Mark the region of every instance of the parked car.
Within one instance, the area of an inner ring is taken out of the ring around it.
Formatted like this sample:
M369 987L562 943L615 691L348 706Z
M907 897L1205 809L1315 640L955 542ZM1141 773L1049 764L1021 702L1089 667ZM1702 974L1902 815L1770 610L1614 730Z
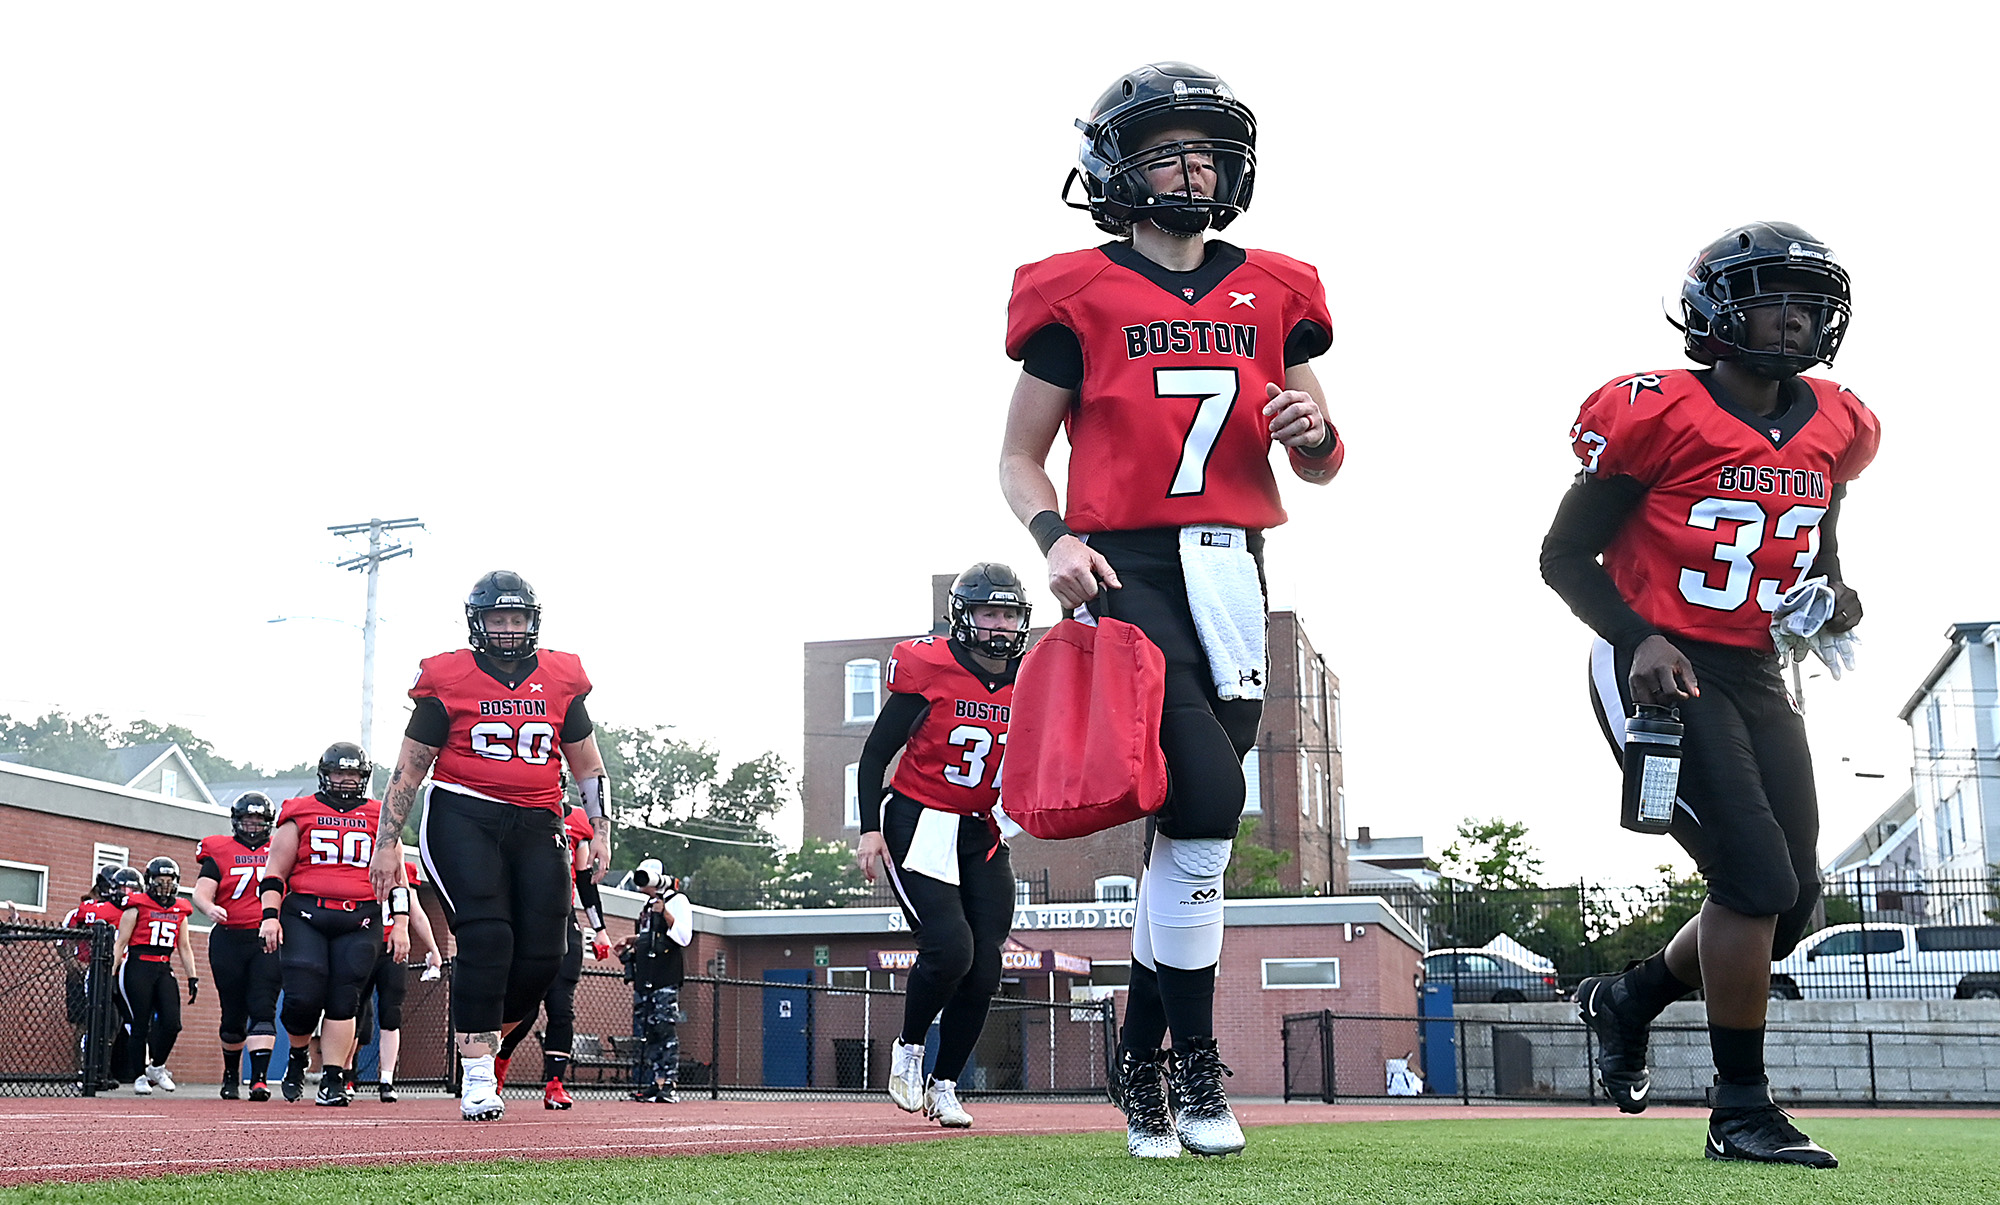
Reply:
M1430 952L1424 959L1426 982L1452 984L1454 1003L1513 1003L1557 1000L1561 998L1555 975L1532 968L1489 949L1456 948Z
M1807 936L1793 953L1772 965L1770 994L1773 999L1933 998L2000 999L2000 925L1917 925L1870 923L1831 926Z

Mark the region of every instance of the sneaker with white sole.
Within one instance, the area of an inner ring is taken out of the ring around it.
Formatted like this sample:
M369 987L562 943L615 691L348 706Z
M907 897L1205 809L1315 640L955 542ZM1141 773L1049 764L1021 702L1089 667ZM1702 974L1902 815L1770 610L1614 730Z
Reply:
M1177 1158L1182 1150L1168 1107L1166 1091L1166 1054L1158 1050L1143 1056L1128 1050L1120 1050L1115 1099L1128 1118L1128 1151L1135 1158Z
M925 1102L925 1074L923 1070L924 1047L920 1045L908 1045L899 1038L894 1041L892 1049L892 1064L889 1075L888 1090L893 1102L903 1111L915 1113L923 1109Z
M135 1095L151 1095L154 1091L153 1085L142 1072L134 1082L132 1089Z
M933 1077L926 1081L923 1096L923 1113L948 1128L970 1128L973 1123L972 1117L962 1106L956 1096L956 1082L952 1080L938 1080Z
M1241 1152L1245 1145L1244 1135L1230 1108L1221 1081L1223 1076L1233 1074L1220 1058L1213 1038L1192 1040L1186 1052L1174 1051L1170 1076L1170 1088L1174 1109L1174 1128L1183 1147L1196 1155L1219 1156Z
M144 1075L152 1086L169 1093L176 1091L176 1085L168 1069L163 1066L147 1065Z
M492 1058L488 1057L465 1059L461 1101L461 1112L463 1119L470 1121L498 1120L504 1116L505 1108L499 1089Z
M1839 1165L1836 1156L1807 1137L1792 1123L1789 1115L1771 1100L1768 1084L1726 1084L1718 1082L1710 1092L1712 1111L1704 1153L1707 1159L1719 1161L1746 1161L1795 1165L1815 1169L1834 1169Z

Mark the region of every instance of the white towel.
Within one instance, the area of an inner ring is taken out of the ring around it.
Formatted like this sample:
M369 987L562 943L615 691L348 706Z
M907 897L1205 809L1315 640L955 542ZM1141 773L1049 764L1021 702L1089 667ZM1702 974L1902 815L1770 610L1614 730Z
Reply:
M1191 525L1180 530L1180 555L1187 587L1190 609L1221 699L1262 700L1265 695L1267 675L1265 599L1244 529L1222 525Z
M921 812L909 847L903 862L903 869L956 886L961 884L958 855L959 815L926 807Z

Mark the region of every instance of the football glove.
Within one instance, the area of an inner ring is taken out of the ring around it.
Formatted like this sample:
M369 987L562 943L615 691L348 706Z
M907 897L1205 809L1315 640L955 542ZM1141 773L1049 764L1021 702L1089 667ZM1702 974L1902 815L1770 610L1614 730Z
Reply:
M1852 670L1855 666L1855 654L1859 642L1852 629L1840 632L1823 629L1812 638L1811 650L1824 664L1835 680L1842 678L1843 669Z
M1808 653L1819 653L1816 643L1835 608L1835 592L1822 575L1804 580L1783 595L1771 618L1770 628L1773 641L1781 664L1788 665L1803 661ZM1829 632L1825 638L1834 639ZM1823 661L1827 655L1820 653Z
M198 977L190 976L188 982L188 1000L189 1004L193 1004L197 1000L199 980Z

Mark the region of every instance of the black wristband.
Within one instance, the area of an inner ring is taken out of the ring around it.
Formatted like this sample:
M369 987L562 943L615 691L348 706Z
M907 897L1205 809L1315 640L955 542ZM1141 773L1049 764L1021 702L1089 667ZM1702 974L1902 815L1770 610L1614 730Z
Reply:
M1028 529L1038 544L1045 557L1061 537L1075 535L1056 510L1050 509L1038 513L1029 520Z
M266 875L260 882L259 887L260 894L264 892L274 892L282 895L286 893L286 880L275 876Z
M273 919L279 919L280 915L280 910L275 907L264 907L262 910L262 918L266 920Z

